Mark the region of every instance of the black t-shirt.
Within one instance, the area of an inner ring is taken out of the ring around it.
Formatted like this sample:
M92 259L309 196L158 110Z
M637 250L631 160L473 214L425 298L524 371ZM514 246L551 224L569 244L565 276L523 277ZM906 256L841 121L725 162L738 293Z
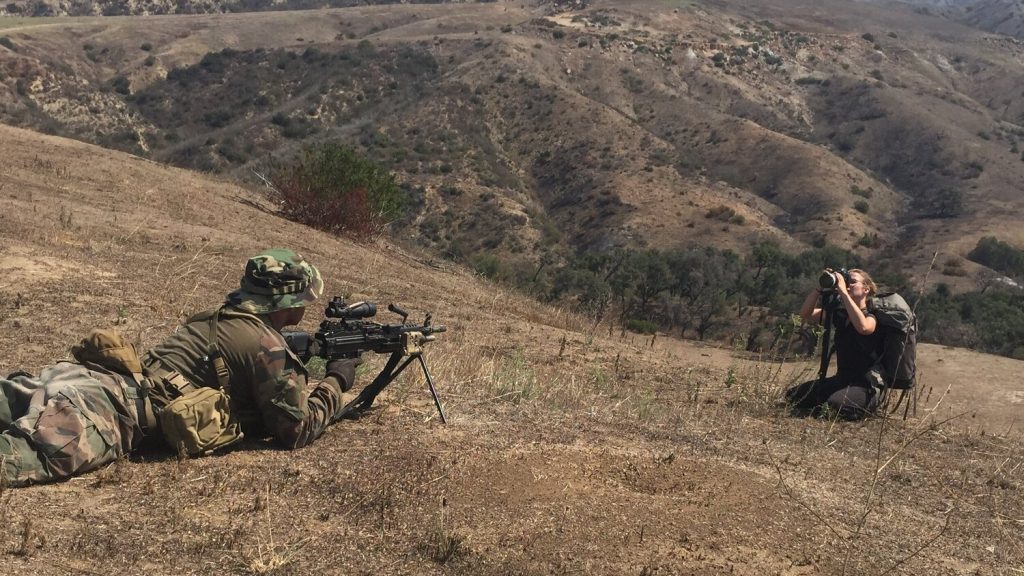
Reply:
M865 376L868 371L873 367L882 353L882 339L879 329L869 335L861 335L848 320L845 309L839 311L834 315L835 337L835 347L837 359L837 374L841 381L848 385L855 385L868 386L869 382Z

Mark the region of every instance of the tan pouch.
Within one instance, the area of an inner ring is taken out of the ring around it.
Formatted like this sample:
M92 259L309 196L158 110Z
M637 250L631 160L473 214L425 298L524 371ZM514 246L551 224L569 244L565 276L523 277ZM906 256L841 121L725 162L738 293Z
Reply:
M162 435L167 443L173 448L194 456L208 453L235 443L243 438L240 425L231 418L229 396L219 389L202 387L176 398L162 408L158 416Z

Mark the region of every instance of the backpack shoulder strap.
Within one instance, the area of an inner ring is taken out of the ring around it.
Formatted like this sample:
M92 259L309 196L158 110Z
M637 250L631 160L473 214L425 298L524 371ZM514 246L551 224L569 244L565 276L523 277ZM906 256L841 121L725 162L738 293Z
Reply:
M207 356L217 377L219 387L227 394L230 395L229 385L230 375L222 354L217 344L217 333L218 319L223 308L220 308L211 315L209 322L209 344Z

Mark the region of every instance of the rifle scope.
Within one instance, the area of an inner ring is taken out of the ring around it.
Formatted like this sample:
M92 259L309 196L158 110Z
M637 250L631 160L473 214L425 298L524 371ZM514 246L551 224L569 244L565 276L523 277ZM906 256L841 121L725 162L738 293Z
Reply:
M345 320L352 320L373 317L376 313L376 304L370 302L362 301L351 304L347 304L341 297L335 297L327 306L325 310L325 317L332 318L337 318Z

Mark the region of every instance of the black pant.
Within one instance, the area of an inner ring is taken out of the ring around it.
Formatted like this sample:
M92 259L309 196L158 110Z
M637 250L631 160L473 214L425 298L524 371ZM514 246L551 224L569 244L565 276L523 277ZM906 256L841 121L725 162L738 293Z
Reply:
M815 413L826 407L838 413L840 417L849 420L854 420L862 418L874 411L877 405L878 398L873 388L866 384L849 384L844 382L837 376L831 376L823 380L820 384L817 379L803 383L788 390L785 396L797 411L807 413Z

